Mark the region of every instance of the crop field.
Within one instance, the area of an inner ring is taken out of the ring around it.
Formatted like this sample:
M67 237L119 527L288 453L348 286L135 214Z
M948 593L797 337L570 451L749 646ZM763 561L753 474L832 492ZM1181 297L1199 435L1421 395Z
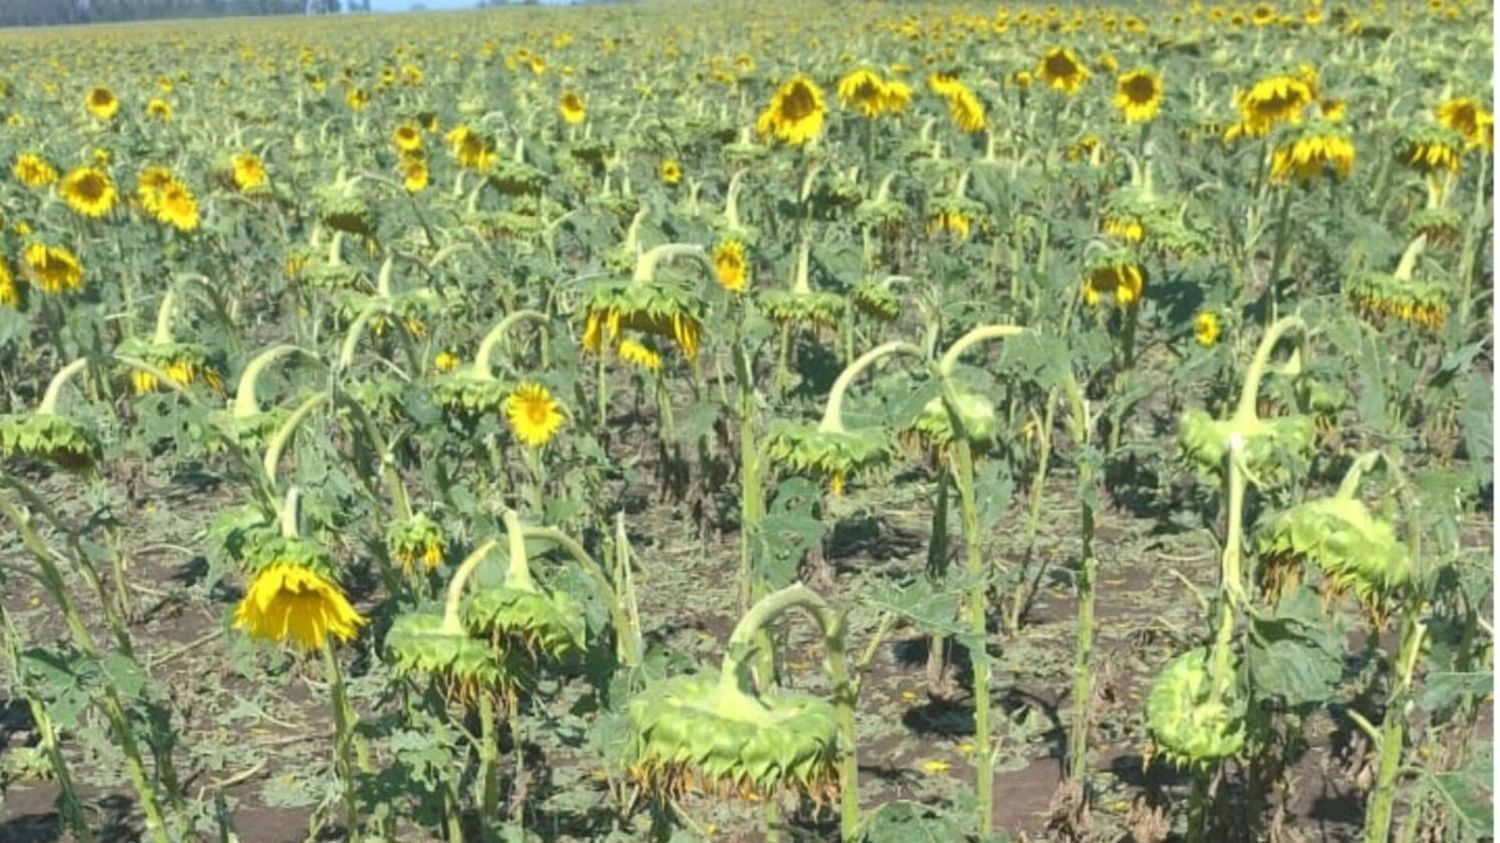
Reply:
M0 843L396 841L945 841L1420 843L1493 840L1493 220L1492 7L1472 0L1305 0L1097 4L663 3L0 30Z

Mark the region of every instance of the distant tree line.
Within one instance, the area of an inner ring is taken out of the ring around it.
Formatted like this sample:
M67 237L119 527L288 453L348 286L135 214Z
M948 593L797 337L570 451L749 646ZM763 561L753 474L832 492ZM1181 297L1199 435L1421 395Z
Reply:
M347 0L347 4L338 0L0 0L0 27L148 20L171 18L305 14L334 14L344 10L370 12L370 0Z

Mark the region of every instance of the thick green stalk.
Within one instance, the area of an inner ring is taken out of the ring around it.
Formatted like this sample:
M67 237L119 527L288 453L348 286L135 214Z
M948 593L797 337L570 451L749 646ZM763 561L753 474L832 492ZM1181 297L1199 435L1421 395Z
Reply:
M482 544L467 556L455 572L449 583L445 600L445 608L440 631L447 635L464 635L465 631L462 625L460 612L463 593L466 583L480 564L499 543L497 539L490 539Z
M1077 578L1078 612L1073 694L1074 716L1069 739L1069 778L1087 791L1088 780L1087 753L1092 693L1092 655L1094 636L1095 578L1097 562L1093 552L1094 516L1093 464L1086 458L1079 458L1079 496L1082 507L1080 570Z
M989 659L984 647L987 640L986 617L987 600L986 569L981 553L980 534L975 497L972 454L966 435L955 429L953 469L960 499L961 516L967 552L966 569L972 583L967 597L970 631L975 638L970 650L975 706L975 755L977 759L977 798L979 805L979 828L981 836L990 834L993 828L992 816L993 760L990 749L990 700L989 696L990 676ZM952 392L951 385L945 384L945 393Z
M349 840L360 840L357 785L355 771L351 755L353 732L351 713L341 669L331 644L325 641L323 648L326 676L330 689L335 729L335 765L344 805L346 834Z

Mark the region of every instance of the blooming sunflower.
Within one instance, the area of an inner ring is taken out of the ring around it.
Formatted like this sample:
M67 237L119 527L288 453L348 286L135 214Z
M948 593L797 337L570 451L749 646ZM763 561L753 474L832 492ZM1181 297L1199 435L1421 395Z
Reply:
M265 184L267 179L263 164L259 157L253 153L246 152L235 154L231 160L231 168L232 180L241 191L248 191L260 188Z
M23 254L25 273L31 284L46 293L75 292L81 285L83 274L83 267L77 258L66 248L34 243L27 247Z
M1148 69L1136 69L1121 75L1118 80L1113 100L1114 106L1121 111L1127 123L1148 122L1155 118L1160 108L1163 97L1163 86L1161 78L1154 72Z
M369 93L362 88L354 87L346 91L345 98L347 103L352 110L357 111L361 111L368 106L370 99Z
M1271 176L1274 181L1283 181L1294 176L1297 182L1304 183L1314 180L1330 168L1337 179L1346 178L1352 171L1355 159L1355 147L1347 134L1326 124L1315 126L1285 141L1277 147L1273 155Z
M853 71L843 77L838 84L836 91L840 102L844 107L858 111L867 118L874 119L885 113L886 104L884 83L878 75L869 69L861 68Z
M137 197L146 211L154 215L158 211L163 194L168 185L172 184L176 180L168 168L154 165L143 169L138 177L137 186Z
M423 145L423 140L419 127L411 123L403 123L393 131L392 140L399 152L406 153L421 149Z
M95 86L86 93L84 104L87 110L96 117L103 120L107 120L113 117L119 108L119 102L113 91L104 86Z
M278 642L289 642L305 652L322 648L330 634L343 641L352 640L366 620L356 612L336 584L315 571L300 564L277 563L267 566L256 575L235 613L234 627L245 630L252 638Z
M163 121L171 121L173 114L173 110L170 104L164 100L159 98L153 98L147 102L146 112L148 116L159 119Z
M1216 344L1221 331L1221 324L1218 315L1211 311L1205 311L1198 314L1194 321L1194 336L1197 343L1204 348L1209 348Z
M1091 74L1070 48L1058 46L1047 51L1038 65L1036 75L1051 88L1072 97L1079 91Z
M0 307L16 307L19 302L19 292L13 276L3 258L0 258Z
M570 91L563 94L558 105L559 114L565 122L571 125L581 124L587 117L587 110L582 97L578 93Z
M1238 134L1254 137L1264 136L1279 124L1300 122L1303 109L1317 99L1315 80L1311 82L1304 73L1300 76L1284 75L1272 76L1258 81L1246 92L1239 96L1237 105L1242 117Z
M116 190L108 175L103 171L94 167L80 167L67 174L59 184L58 191L69 207L79 214L92 218L100 218L109 212L114 206L117 196Z
M674 186L680 183L682 175L680 166L677 161L669 159L660 163L659 173L662 183Z
M417 157L403 156L399 166L403 180L403 186L410 193L417 193L423 190L430 184L430 173L426 161Z
M1130 306L1141 299L1146 278L1144 269L1129 250L1112 250L1097 254L1086 266L1083 282L1084 301L1089 307L1097 306L1105 296L1113 296L1115 303L1122 307Z
M29 187L36 188L50 186L58 180L58 171L36 153L21 153L17 157L12 169L13 176L19 181Z
M464 168L483 172L491 168L498 158L491 143L483 136L466 126L460 125L449 131L445 137L451 146L455 157Z
M505 401L506 416L517 438L529 446L538 447L549 442L563 424L564 416L559 406L545 387L538 383L521 383Z
M770 136L794 146L801 146L817 137L823 126L826 110L823 91L805 75L797 75L780 87L757 120L756 129L762 137Z
M720 242L713 250L712 259L718 281L725 289L735 293L743 292L748 284L748 268L744 244L736 238Z
M196 229L199 222L198 205L190 190L181 182L173 180L163 188L155 213L158 221L169 224L181 231L187 232Z
M1459 133L1470 148L1481 146L1488 150L1492 145L1492 130L1494 119L1493 114L1483 108L1479 102L1469 97L1461 97L1444 102L1436 108L1436 115L1439 123Z

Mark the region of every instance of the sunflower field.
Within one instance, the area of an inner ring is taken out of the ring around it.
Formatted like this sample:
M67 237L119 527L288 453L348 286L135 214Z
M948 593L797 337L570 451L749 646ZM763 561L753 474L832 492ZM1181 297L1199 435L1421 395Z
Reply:
M1461 841L1493 839L1492 7L1476 0L1169 0L1159 3L658 2L640 5L0 30L0 841L1070 841Z

